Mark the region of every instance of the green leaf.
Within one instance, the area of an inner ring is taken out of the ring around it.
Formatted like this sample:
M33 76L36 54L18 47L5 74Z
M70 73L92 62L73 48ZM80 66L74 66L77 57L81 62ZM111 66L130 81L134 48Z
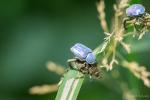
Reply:
M64 79L63 77L61 84L60 82L60 86L55 100L76 100L80 89L82 85L84 79L84 75L78 71L76 70L71 69L64 75ZM83 77L80 77L81 76Z
M140 0L131 0L130 3L131 4L140 3L142 1Z

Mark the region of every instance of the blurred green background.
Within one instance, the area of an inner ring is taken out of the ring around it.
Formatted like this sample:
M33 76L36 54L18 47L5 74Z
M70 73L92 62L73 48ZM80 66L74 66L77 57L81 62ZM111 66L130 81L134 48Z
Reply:
M74 43L80 42L88 46L93 49L100 44L103 40L104 36L100 27L96 5L97 0L58 0L60 1L52 0L0 0L0 100L54 100L56 93L52 93L44 95L36 96L38 95L30 95L28 92L29 88L35 85L50 84L56 83L59 81L60 77L54 73L49 72L46 68L46 63L49 61L53 61L67 67L66 59L73 57L69 49ZM114 90L105 86L99 82L94 81L87 81L83 86L81 90L79 95L78 100L108 100L112 99L117 100L122 100L122 94L117 92ZM139 42L139 44L133 46L134 52L128 57L133 58L138 61L143 65L149 66L150 51L150 47L148 45L150 41L150 36L148 33L144 39ZM129 75L124 75L131 87L130 88L136 89L143 93L150 93L149 89L143 86L143 82L134 77L128 70L124 69L120 71L128 72ZM110 22L111 21L112 9L113 4L116 0L105 0L106 2L107 21ZM150 5L150 0L144 0L143 4L148 8Z

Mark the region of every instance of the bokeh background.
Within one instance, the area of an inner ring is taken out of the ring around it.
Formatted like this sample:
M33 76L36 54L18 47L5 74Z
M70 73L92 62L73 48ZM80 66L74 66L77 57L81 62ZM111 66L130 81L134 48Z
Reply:
M72 54L70 52L70 47L74 44L78 42L82 43L88 46L93 49L99 45L103 40L104 36L100 26L96 5L97 0L32 0L0 0L0 100L54 100L57 92L38 96L39 95L29 95L29 88L35 85L50 84L57 83L61 77L54 73L50 72L46 69L46 63L49 61L53 61L57 63L67 67L66 59L72 58ZM81 89L78 100L118 100L122 100L122 95L120 92L116 92L113 88L118 86L107 87L99 82L92 80L94 81L87 80ZM133 47L133 53L127 56L128 58L136 60L143 65L148 66L147 68L150 72L150 61L149 63L150 55L150 48L149 44L150 40L150 34L147 34L142 41L136 41ZM135 90L139 93L146 94L150 93L149 89L144 86L143 82L134 77L127 69L123 69L119 71L124 72L124 77L131 89ZM112 7L116 0L106 0L106 5L107 21L110 22L112 17L113 12ZM150 8L150 0L145 0L141 3L146 6L147 12ZM113 85L113 80L112 83L108 82Z

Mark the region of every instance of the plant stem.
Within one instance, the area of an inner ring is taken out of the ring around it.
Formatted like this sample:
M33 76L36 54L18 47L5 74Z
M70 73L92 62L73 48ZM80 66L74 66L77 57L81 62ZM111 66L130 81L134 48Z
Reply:
M55 100L76 100L77 97L80 89L82 85L84 79L84 75L78 71L73 69L71 69L63 76L65 77L61 80L60 84Z

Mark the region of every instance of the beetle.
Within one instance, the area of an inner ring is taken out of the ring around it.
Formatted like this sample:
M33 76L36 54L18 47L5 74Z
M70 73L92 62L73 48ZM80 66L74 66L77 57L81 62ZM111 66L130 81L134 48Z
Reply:
M145 7L143 5L139 4L134 4L130 6L126 9L126 12L127 18L125 18L123 22L124 28L126 31L127 27L127 23L132 24L134 27L138 32L142 32L144 28L145 27L150 25L150 14L145 12ZM139 26L141 27L138 27Z
M76 43L73 47L70 48L72 49L70 49L73 54L74 54L75 58L79 59L81 61L86 61L86 63L91 64L97 63L96 62L96 58L94 54L93 54L91 49L80 43Z
M75 58L73 59L69 59L68 62L69 66L74 69L77 70L78 70L84 74L89 74L91 76L98 78L102 77L101 76L101 74L100 76L101 72L99 68L97 66L96 58L94 54L93 54L91 49L84 45L80 43L76 43L75 45L70 48L71 52L74 54ZM74 67L75 66L77 67Z

